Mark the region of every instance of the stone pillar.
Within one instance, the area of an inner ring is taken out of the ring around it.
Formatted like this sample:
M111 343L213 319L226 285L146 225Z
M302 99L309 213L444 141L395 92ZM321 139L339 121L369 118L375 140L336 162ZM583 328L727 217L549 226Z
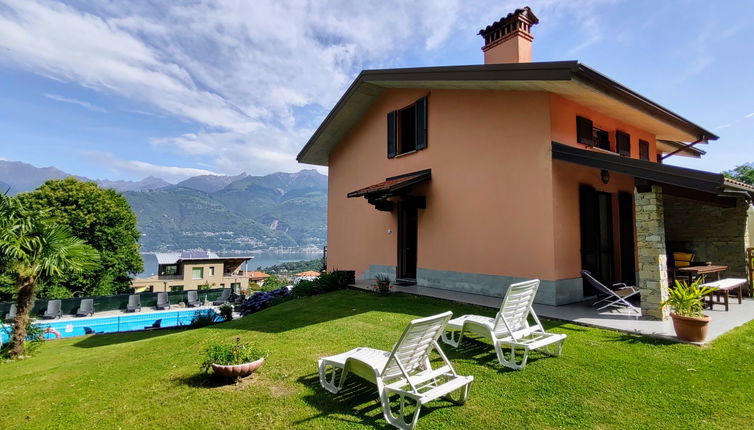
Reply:
M666 299L668 295L667 257L666 253L663 200L661 187L652 185L650 191L641 193L635 190L635 211L640 293L642 314L644 319L664 320L668 318L669 312L658 305Z

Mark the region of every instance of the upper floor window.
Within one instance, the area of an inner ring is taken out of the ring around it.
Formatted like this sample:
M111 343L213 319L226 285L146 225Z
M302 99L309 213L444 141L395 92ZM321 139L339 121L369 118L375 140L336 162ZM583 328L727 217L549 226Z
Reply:
M161 265L160 268L159 275L178 275L178 266L174 264L172 265Z
M649 153L649 142L643 140L639 140L639 159L644 160L650 160Z
M214 266L210 266L208 276L211 277L215 276L215 268Z
M609 139L609 133L606 131L597 128L593 128L593 138L594 146L606 150L610 151L611 147Z
M423 149L427 147L427 97L422 97L413 104L398 110L388 113L387 118L387 153L389 158Z
M194 267L196 268L192 268L192 279L196 280L199 279L203 279L203 268L201 267Z
M630 134L618 130L616 133L617 152L622 156L630 157L631 153Z

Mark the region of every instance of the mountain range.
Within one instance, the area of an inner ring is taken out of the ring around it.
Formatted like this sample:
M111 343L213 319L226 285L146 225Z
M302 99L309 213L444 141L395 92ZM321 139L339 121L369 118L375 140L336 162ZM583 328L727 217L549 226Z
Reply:
M234 176L203 175L190 178L173 185L159 178L149 177L139 181L127 181L93 180L100 186L121 192L128 201L137 216L137 227L141 234L142 251L162 251L200 248L223 252L283 249L321 248L326 239L327 177L314 170L303 170L296 173L275 173L263 176L251 176L245 173ZM47 180L74 176L53 167L39 168L21 162L0 160L0 188L12 194L33 190ZM83 176L77 179L91 181Z

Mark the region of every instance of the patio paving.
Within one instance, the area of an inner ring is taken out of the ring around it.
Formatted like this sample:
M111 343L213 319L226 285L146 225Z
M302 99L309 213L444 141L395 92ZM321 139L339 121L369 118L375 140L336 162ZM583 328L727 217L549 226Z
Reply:
M644 320L618 309L597 311L591 306L592 300L568 305L554 306L535 304L534 308L538 316L545 318L570 322L582 325L666 339L677 342L686 342L676 338L671 320L662 321ZM745 297L740 305L736 298L731 298L730 311L726 312L721 305L717 305L711 310L705 310L705 314L711 317L707 339L703 342L696 344L706 344L727 332L754 319L754 299ZM439 288L420 286L393 286L394 291L449 300L483 306L495 309L500 307L502 298L453 291ZM372 280L358 280L354 286L355 288L372 290Z

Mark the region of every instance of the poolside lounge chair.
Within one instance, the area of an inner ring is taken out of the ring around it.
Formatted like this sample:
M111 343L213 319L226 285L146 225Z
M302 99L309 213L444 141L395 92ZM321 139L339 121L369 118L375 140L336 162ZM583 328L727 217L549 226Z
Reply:
M140 295L138 294L134 294L129 296L129 300L128 302L126 311L129 312L141 311Z
M601 310L609 307L624 308L637 316L641 315L641 311L627 300L632 297L639 294L639 289L622 283L613 284L614 289L609 288L596 279L589 271L582 270L581 273L584 280L599 291L600 295L607 296L593 303L594 306L604 303L606 303L596 310Z
M190 307L197 307L201 306L201 303L198 298L198 292L195 290L191 290L187 291L187 306Z
M43 317L45 319L58 319L62 317L61 300L49 300L47 306L47 310L44 312Z
M160 292L158 293L157 294L157 299L156 308L159 310L163 310L170 309L170 305L169 298L168 294L165 292Z
M217 300L213 301L213 306L217 306L222 305L228 302L230 297L231 291L230 289L226 288L222 290L220 295L217 299Z
M333 356L321 358L318 362L320 383L327 391L336 394L341 390L348 374L353 373L377 385L384 416L388 423L400 429L414 429L422 405L437 398L444 397L458 404L462 404L466 401L473 376L461 376L456 373L453 367L436 342L453 313L449 311L444 313L424 318L415 319L410 322L391 352L361 347ZM433 369L429 357L432 349L436 350L444 363L440 368ZM394 411L390 406L391 396L398 396L398 411ZM407 414L405 408L410 405L407 400L413 401L417 406L412 414ZM457 399L452 398L453 393L457 395Z
M79 308L77 309L76 316L93 316L94 312L93 299L82 299Z
M458 347L465 332L471 332L489 338L492 342L499 361L501 365L517 370L523 370L527 362L529 351L537 350L552 356L560 356L566 335L545 332L532 306L540 281L536 279L512 284L507 291L497 315L493 318L476 315L464 315L449 321L442 337L443 342L454 347ZM528 318L531 314L534 324L530 326ZM517 350L522 352L521 358L517 359L516 354ZM510 354L505 356L508 348Z
M8 314L7 312L5 316L5 321L11 322L9 321L15 320L17 312L17 309L16 304L12 304L11 303Z

